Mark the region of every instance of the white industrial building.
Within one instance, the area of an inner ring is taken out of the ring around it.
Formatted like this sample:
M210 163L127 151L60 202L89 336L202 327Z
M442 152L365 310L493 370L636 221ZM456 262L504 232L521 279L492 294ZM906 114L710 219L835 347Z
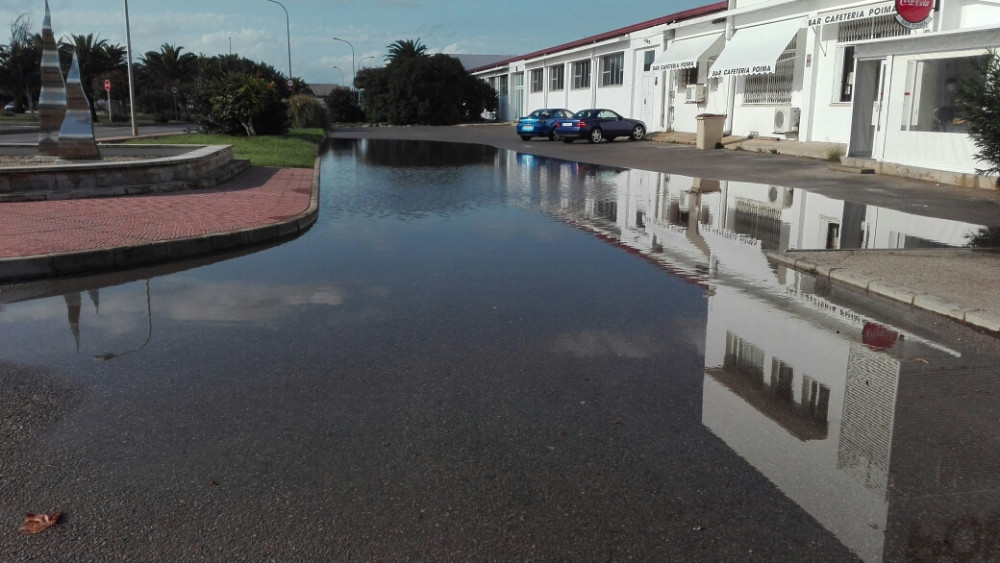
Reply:
M563 107L574 110L603 106L646 122L649 131L696 132L699 114L726 115L725 133L745 137L762 136L792 140L842 143L847 146L847 156L882 166L911 169L909 175L921 176L921 171L972 174L982 166L973 156L977 151L954 107L953 91L961 80L974 75L970 60L1000 46L1000 0L913 0L848 2L843 0L728 0L669 15L470 70L497 88L501 101L499 120L509 121L540 107ZM913 5L927 5L928 17L915 23L907 20ZM975 181L980 185L992 185L992 178Z

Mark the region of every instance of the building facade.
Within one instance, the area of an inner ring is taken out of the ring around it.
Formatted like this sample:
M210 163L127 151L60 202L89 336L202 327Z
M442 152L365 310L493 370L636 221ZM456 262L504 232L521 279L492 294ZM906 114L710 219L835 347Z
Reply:
M963 79L976 77L971 61L1000 46L1000 0L939 0L927 3L927 14L914 23L909 12L899 13L896 1L794 0L731 0L684 11L471 70L499 91L501 103L498 120L510 121L539 107L563 107L573 110L603 106L644 121L649 131L696 132L698 114L726 114L726 132L738 136L843 143L850 157L897 165L968 174L983 166L972 156L977 152L955 107L954 92Z

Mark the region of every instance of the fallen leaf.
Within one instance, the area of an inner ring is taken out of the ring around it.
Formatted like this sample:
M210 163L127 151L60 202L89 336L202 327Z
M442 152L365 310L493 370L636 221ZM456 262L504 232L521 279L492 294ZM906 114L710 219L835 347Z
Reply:
M25 522L19 530L26 534L37 534L56 524L62 516L62 512L53 512L51 513L44 513L38 514L26 513L25 518Z
M925 364L929 364L929 361L926 360L922 358L916 358L915 361L920 362Z
M609 419L609 423L613 425L619 425L622 423L620 419L615 418L610 420Z

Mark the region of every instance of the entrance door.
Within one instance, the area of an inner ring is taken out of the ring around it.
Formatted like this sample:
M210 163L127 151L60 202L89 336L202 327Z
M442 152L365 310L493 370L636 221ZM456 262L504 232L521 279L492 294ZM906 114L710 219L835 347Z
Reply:
M872 157L876 134L882 121L884 104L883 87L886 70L885 60L865 60L856 62L852 126L849 156L864 158Z
M510 119L515 120L520 116L527 114L524 107L524 72L512 74L512 92L510 101L513 115Z
M654 77L649 75L642 76L641 93L641 102L638 119L647 124L654 124L652 110L655 105L654 94Z

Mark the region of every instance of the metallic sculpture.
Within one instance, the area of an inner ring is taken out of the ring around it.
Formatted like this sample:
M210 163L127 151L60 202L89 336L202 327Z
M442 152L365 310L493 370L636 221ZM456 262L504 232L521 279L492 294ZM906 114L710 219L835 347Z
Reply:
M70 69L66 81L66 107L65 116L58 134L58 153L61 158L74 160L93 159L100 159L102 155L98 151L94 136L92 116L87 98L81 82L77 53L74 53Z
M58 141L60 128L66 112L66 89L60 65L59 56L54 35L51 26L51 19L49 6L46 0L42 32L41 87L39 99L40 128L39 135L39 154L43 156L59 157L59 145Z

